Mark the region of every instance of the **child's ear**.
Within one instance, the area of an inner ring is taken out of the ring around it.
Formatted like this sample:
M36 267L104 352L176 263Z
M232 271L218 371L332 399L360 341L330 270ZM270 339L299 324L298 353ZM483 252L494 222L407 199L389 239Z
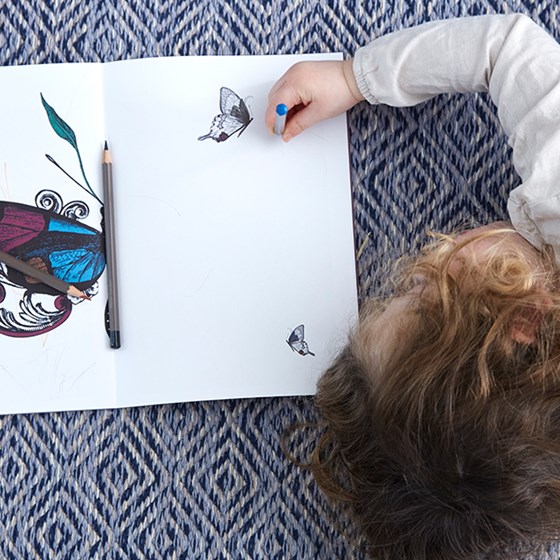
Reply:
M536 310L529 310L520 314L514 321L511 328L511 337L516 342L529 345L534 343L536 335L542 319L542 313Z
M511 329L511 336L514 341L523 344L533 344L543 319L544 313L552 306L552 299L543 296L543 300L539 303L537 307L527 307L519 312L517 316L514 320Z

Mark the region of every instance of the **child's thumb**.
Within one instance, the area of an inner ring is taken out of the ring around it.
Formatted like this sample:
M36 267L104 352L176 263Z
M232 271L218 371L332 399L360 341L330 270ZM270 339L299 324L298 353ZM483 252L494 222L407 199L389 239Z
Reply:
M314 107L312 103L306 107L294 114L287 122L282 139L287 142L315 124L324 119Z

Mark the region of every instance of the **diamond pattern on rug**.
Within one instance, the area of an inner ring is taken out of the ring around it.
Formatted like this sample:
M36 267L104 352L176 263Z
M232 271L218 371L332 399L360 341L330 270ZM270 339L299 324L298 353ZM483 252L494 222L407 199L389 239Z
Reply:
M195 403L116 410L6 416L0 418L0 552L1 559L89 558L212 559L367 559L346 517L333 510L306 471L291 464L280 449L281 436L290 423L316 419L312 398L279 398ZM433 19L488 13L522 11L560 39L559 4L554 0L535 2L529 0L420 2L409 0L362 2L217 0L144 2L136 0L101 1L15 0L0 5L0 60L2 65L115 60L154 56L221 54L270 54L342 51L347 56L378 35ZM364 246L358 265L360 295L379 292L388 261L421 244L429 230L449 231L471 221L484 222L505 217L505 195L519 182L510 163L511 155L490 99L485 95L442 96L410 110L360 105L349 112L350 152L355 204L356 247ZM308 444L305 440L296 442L293 452L304 459ZM555 547L540 560L559 557Z

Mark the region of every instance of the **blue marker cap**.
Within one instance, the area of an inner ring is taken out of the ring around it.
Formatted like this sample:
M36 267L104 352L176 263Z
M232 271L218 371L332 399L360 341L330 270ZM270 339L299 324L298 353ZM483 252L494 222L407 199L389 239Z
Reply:
M288 113L288 106L282 103L276 106L276 115L274 127L274 133L278 135L282 135L284 131L287 113Z

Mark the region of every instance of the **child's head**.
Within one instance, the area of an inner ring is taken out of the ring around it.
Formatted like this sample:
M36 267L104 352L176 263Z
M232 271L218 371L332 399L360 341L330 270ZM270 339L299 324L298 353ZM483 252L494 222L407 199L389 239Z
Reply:
M499 551L504 545L551 540L560 525L560 295L558 271L548 253L539 253L507 226L497 229L482 228L457 237L442 237L402 271L394 298L368 303L347 347L319 381L316 399L326 430L312 457L312 469L320 486L332 497L349 503L375 557L438 560L474 558L478 552Z

